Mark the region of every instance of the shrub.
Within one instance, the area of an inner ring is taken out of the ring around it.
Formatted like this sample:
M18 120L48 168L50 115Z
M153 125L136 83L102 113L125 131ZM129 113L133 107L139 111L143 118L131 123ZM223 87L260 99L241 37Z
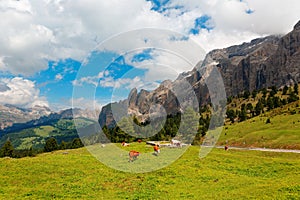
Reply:
M56 150L58 150L58 146L57 142L55 138L51 137L52 138L47 139L46 143L44 147L44 151L46 152L50 152Z
M2 157L13 157L14 152L14 148L11 142L9 140L7 141L6 141L4 145L2 147L0 151L1 158Z

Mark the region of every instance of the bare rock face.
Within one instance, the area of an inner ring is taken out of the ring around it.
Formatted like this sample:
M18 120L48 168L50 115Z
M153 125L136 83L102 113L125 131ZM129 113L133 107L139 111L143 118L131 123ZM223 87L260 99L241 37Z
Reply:
M218 50L214 50L207 55L209 56L218 63L217 66L219 68L223 78L226 91L228 96L235 95L243 91L248 90L250 91L261 88L266 87L270 85L267 81L270 75L267 71L271 69L268 66L268 58L273 55L278 48L279 38L275 36L269 36L269 37L252 40L250 43L245 43L241 45L229 47L229 48Z
M158 105L162 105L165 110L168 114L179 112L178 107L179 109L178 103L176 99L176 97L171 90L173 86L171 81L167 80L162 83L158 88L153 91L150 92L142 89L137 95L137 89L133 89L130 93L128 97L129 102L128 111L129 114L137 116L138 119L143 122L149 119L150 115L150 111L151 109L151 114L158 114L161 110L156 106Z
M246 90L252 91L273 86L280 87L292 83L300 82L300 20L295 26L293 31L282 37L276 36L271 36L253 40L249 43L244 43L244 44L210 52L208 55L219 64L216 66L219 67L223 77L225 86L226 88L227 96L235 95Z
M166 80L158 88L152 91L141 90L139 93L136 88L130 92L128 99L117 104L122 106L122 112L136 116L143 121L149 117L150 109L153 105L159 104L164 108L167 114L179 113L186 102L192 103L193 99L190 95L186 95L186 91L191 89L187 86L191 86L197 97L198 102L193 102L193 104L203 105L210 101L211 97L205 82L211 73L208 66L212 65L216 66L223 78L225 88L227 96L236 95L246 90L251 91L274 86L279 87L300 82L300 21L294 26L294 30L284 36L271 36L255 39L248 43L232 46L227 48L214 50L208 53L204 61L196 66L192 71L183 73L173 82ZM110 109L112 103L102 108L99 118L99 122L101 126L106 125L113 127L115 120Z

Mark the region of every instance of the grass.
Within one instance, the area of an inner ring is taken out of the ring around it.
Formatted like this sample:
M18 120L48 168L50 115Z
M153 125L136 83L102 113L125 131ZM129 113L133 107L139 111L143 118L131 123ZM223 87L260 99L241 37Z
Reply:
M34 131L37 136L45 137L48 137L53 130L54 130L56 129L52 126L42 126L38 128L35 128Z
M243 122L232 125L226 125L219 139L218 144L223 145L227 143L234 146L255 147L277 148L292 149L300 149L300 113L292 115L284 113L285 114L281 114L273 116L259 116L248 120ZM270 118L271 123L266 124L267 118Z
M232 150L226 151L215 149L203 159L198 158L199 147L192 146L184 153L182 157L169 166L165 168L152 172L135 174L118 171L108 167L100 162L84 148L73 150L68 150L68 155L63 151L41 154L33 158L12 159L8 158L0 159L0 199L127 199L252 199L300 199L300 154ZM122 148L126 150L134 149L144 153L151 152L152 148L147 146L143 143L139 144L135 143L131 146ZM127 156L121 157L129 168L147 162L142 155L137 161L129 164ZM161 154L167 153L173 149L163 148ZM120 144L116 144L120 149Z

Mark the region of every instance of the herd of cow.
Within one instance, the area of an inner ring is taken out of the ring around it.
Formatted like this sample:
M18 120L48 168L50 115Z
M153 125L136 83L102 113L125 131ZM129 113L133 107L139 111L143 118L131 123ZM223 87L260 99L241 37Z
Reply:
M140 152L133 150L132 149L129 153L129 162L132 162L137 159L137 158L140 154ZM154 149L153 147L154 151L154 155L157 156L159 156L157 155L161 152L160 151L159 145L155 144Z

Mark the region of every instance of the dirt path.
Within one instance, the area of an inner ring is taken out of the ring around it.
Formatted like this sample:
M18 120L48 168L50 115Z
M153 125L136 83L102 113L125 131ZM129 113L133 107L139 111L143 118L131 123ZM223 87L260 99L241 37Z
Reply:
M233 147L229 146L229 149L245 150L261 151L272 152L277 152L292 153L300 153L300 150L296 150L284 149L277 149L261 148L251 148L237 147ZM224 150L224 146L216 146L216 148L223 148Z

